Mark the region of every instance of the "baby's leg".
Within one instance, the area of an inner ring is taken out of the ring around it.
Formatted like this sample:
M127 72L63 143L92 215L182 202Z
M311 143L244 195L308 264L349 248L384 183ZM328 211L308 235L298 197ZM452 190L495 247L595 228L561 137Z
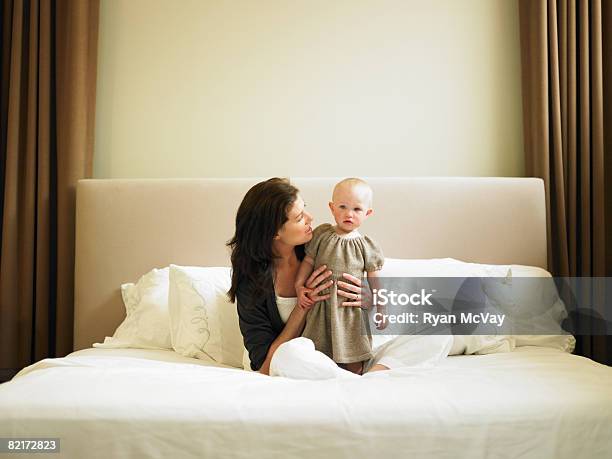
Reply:
M363 361L358 361L360 362L356 362L341 364L338 365L341 366L341 367L353 373L361 375L363 372L363 370L365 362Z

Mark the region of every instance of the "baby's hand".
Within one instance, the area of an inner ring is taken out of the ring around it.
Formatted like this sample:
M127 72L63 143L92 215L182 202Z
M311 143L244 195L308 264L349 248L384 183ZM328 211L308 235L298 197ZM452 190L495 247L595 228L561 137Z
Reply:
M387 318L385 316L386 312L386 308L382 306L378 305L377 308L377 314L381 314L377 317L380 317L381 319L376 325L377 330L382 330L386 328L388 324Z
M303 309L310 309L314 305L314 301L306 295L314 290L307 288L304 286L297 288L298 304Z

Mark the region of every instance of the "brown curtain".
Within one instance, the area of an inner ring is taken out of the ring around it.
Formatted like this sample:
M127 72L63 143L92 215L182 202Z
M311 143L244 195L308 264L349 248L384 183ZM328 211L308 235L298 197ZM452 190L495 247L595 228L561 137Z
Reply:
M78 179L91 177L92 167L99 0L3 0L0 15L1 88L0 97L0 370L0 378L10 377L15 371L42 358L63 356L72 351L73 325L75 187Z
M549 269L555 276L592 277L612 275L610 251L612 246L611 224L606 222L606 208L610 209L612 181L610 134L612 126L610 112L612 41L611 0L519 0L526 175L544 178L546 194ZM576 352L604 363L612 363L612 346L608 336L578 335Z

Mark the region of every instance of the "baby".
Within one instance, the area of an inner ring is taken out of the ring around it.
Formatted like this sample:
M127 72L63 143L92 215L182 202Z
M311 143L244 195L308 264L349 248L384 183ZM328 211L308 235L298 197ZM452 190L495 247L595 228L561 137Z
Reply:
M371 333L365 311L358 307L341 305L346 301L355 301L337 295L338 280L345 281L342 273L348 273L360 279L366 271L370 284L375 279L384 262L382 251L375 242L368 237L359 233L358 229L366 218L372 214L372 190L366 182L357 178L347 178L334 186L332 201L328 203L337 225L323 224L314 229L312 239L305 247L305 257L298 272L295 285L300 305L304 306L310 301L305 294L310 291L304 285L314 268L325 264L332 273L333 284L329 299L315 304L309 312L302 336L313 340L316 349L326 354L342 367L355 373L363 373L364 363L372 357ZM385 328L386 324L382 323L378 328Z

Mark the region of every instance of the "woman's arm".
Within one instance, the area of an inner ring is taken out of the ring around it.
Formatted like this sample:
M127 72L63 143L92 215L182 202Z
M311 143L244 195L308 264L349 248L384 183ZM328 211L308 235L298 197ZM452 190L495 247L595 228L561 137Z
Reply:
M302 331L304 327L307 310L300 307L295 307L289 317L282 331L272 342L269 347L264 361L259 370L261 374L269 375L269 369L272 358L277 348L282 344L301 335Z
M244 284L236 291L236 302L239 319L239 325L245 346L249 354L250 363L253 370L258 370L262 365L266 358L269 346L279 334L278 328L273 327L268 308L268 299L255 296L249 284Z
M373 271L367 273L369 289L362 288L362 280L347 273L343 273L343 277L351 282L338 281L338 295L345 297L348 301L343 301L340 305L350 307L359 307L365 309L371 308L372 302L372 289L380 289L379 275L380 271ZM376 324L376 328L381 330L387 327L387 321L385 317L386 309L383 305L377 305L377 312L383 318L381 322Z

